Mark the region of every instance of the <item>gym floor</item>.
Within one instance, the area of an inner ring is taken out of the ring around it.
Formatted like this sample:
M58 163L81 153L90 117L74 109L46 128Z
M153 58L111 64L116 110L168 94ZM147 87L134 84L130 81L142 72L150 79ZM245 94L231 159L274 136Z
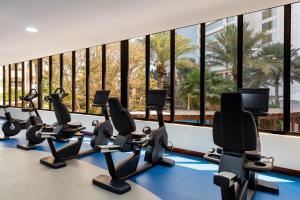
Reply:
M50 155L50 150L46 142L42 143L36 150L26 152L15 148L18 143L26 143L24 131L23 131L11 140L0 142L0 198L5 200L16 199L30 200L37 199L57 199L72 200L76 199L81 200L85 198L92 199L173 199L220 199L220 189L212 183L213 176L217 171L217 165L208 162L200 158L174 153L167 152L165 156L176 160L176 165L173 167L156 166L145 172L130 179L130 183L132 186L132 191L122 196L113 194L95 186L92 183L92 179L97 176L103 174L107 174L105 160L103 155L98 153L85 157L67 162L67 167L56 170L47 168L39 164L39 159ZM300 178L288 176L276 173L260 174L260 178L278 183L280 188L280 195L274 195L260 192L256 192L255 199L277 199L288 200L299 199L300 185ZM129 154L115 153L113 158L118 161ZM84 150L90 148L89 144L90 138L86 137L82 149ZM58 147L66 144L56 144Z

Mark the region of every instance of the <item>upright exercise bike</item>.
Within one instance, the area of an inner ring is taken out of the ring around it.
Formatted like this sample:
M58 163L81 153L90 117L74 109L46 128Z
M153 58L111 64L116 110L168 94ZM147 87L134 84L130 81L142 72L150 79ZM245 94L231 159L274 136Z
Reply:
M96 127L94 129L94 134L91 140L91 149L86 151L81 151L80 152L84 137L84 134L80 132L85 129L81 123L75 122L71 122L71 117L69 112L66 106L62 102L58 95L59 94L51 94L50 99L53 106L58 123L53 132L38 132L37 135L42 138L46 138L51 150L52 156L46 157L41 159L40 163L48 167L56 169L61 168L66 166L66 161L71 159L89 155L96 152L95 147L98 145L104 145L108 144L109 140L112 136L113 132L113 128L108 115L106 108L107 101L110 91L97 91L94 100L94 106L98 107L102 107L105 117L105 121L101 122L95 121L91 124ZM57 150L53 142L56 139L69 139L73 137L78 139L77 140Z
M229 93L223 93L221 97L221 111L217 111L214 116L213 131L213 138L215 145L221 147L220 154L217 154L210 152L204 155L205 159L219 164L218 174L214 175L214 183L221 188L222 200L230 200L234 199L241 200L250 200L254 197L256 190L273 193L274 194L279 194L278 186L270 182L260 180L256 176L256 172L266 172L272 170L274 159L272 158L266 158L260 155L260 148L258 131L253 113L245 110L243 103L242 93L236 92Z
M26 138L28 142L27 144L17 144L17 148L24 150L31 150L35 149L36 145L37 145L41 143L46 139L37 136L36 133L40 131L43 132L50 132L54 130L54 127L58 124L56 123L52 124L54 125L48 125L44 123L43 122L36 108L35 107L31 108L28 108L22 109L22 112L27 112L29 113L31 125L27 128L26 134ZM54 93L58 94L61 101L68 95L63 88L57 88L54 92ZM49 101L49 96L44 97L45 101ZM60 140L56 140L56 142L66 142L61 140ZM33 115L35 111L36 115Z
M21 110L25 111L30 110L30 115L29 119L25 120L21 120L12 118L11 113L7 109L11 106L5 105L1 105L0 108L3 108L4 110L6 121L2 126L2 130L4 134L4 138L0 138L0 141L2 141L10 139L10 137L17 135L21 130L26 129L31 126L32 121L35 121L40 122L41 120L40 116L38 112L35 108L35 104L34 104L33 100L39 96L39 95L36 89L31 89L27 95L23 97L19 97L21 98L19 99L29 103L29 108L24 108Z
M133 118L127 109L123 108L118 99L119 98L110 98L108 101L111 114L111 118L115 128L119 133L116 137L113 145L99 145L95 147L104 154L109 172L110 176L101 175L93 179L93 183L97 186L110 191L114 193L121 194L125 193L131 190L131 186L127 183L125 181L131 177L148 169L149 169L157 164L161 164L169 166L173 166L175 163L173 160L162 157L166 149L171 149L168 145L168 136L163 119L163 110L166 94L166 90L150 90L147 99L147 106L151 109L156 110L159 123L159 128L153 130L149 127L145 127L142 133L135 133L136 127ZM112 156L112 152L133 152L133 154L115 166ZM146 150L144 158L145 162L143 165L139 165L139 161L141 154L141 150L144 145Z

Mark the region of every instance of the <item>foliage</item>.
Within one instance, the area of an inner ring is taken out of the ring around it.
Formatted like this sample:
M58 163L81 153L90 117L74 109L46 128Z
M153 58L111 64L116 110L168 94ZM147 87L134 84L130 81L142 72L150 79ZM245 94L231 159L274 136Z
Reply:
M207 56L208 66L224 66L229 69L231 69L232 78L236 81L237 79L237 27L233 24L225 26L224 30L217 34L214 41L209 41L208 49L209 53ZM253 53L253 49L259 48L261 39L262 39L265 33L254 33L254 29L249 29L249 24L244 22L243 28L243 32L244 36L243 40L243 49L244 65L250 65L253 61L252 57Z

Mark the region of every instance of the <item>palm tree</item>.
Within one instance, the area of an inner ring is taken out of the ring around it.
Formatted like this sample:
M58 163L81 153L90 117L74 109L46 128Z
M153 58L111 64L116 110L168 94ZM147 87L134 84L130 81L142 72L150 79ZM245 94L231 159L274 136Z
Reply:
M253 65L245 68L244 75L245 79L244 84L245 82L245 87L250 87L270 86L274 87L275 91L275 107L278 108L279 106L279 89L282 85L283 74L284 70L283 62L284 56L284 49L282 43L274 43L263 47L261 51L257 53L257 57ZM295 81L300 81L300 61L299 57L297 53L299 49L292 49L291 52L292 67L291 74L291 82Z
M209 110L216 110L220 104L220 98L222 93L228 91L232 91L236 89L236 84L229 79L225 78L217 73L206 70L205 75L205 98L206 108ZM180 87L179 93L179 97L185 102L185 104L189 106L187 101L190 100L191 107L194 109L199 109L200 97L199 98L200 90L200 72L198 69L194 69L187 74Z
M159 33L152 36L151 37L151 56L153 65L156 67L156 71L158 80L158 86L162 86L165 80L164 77L165 76L167 72L167 68L170 60L170 39L169 32L162 32L164 33ZM184 55L188 53L193 52L196 48L196 46L190 44L191 40L179 34L176 34L175 39L176 43L175 50L175 55L176 63L183 62L186 64L189 62L186 58L182 57Z
M231 73L234 80L237 81L237 28L235 24L231 24L227 26L222 32L217 34L214 41L209 41L208 50L209 54L207 55L208 59L208 66L224 66L229 69L231 69ZM251 65L251 62L253 62L252 56L253 54L253 49L259 47L259 44L265 33L254 33L254 30L248 28L249 24L244 22L243 29L244 39L243 48L243 59L245 65Z

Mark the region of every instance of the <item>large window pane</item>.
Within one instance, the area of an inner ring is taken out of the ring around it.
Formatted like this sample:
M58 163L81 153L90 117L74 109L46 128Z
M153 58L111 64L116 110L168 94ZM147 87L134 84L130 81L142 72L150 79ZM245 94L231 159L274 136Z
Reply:
M170 120L170 100L169 102L170 96L170 32L168 31L151 35L150 40L151 54L150 61L151 59L150 72L150 89L163 89L168 91L168 96L166 104L166 109L164 113L165 120ZM150 114L150 118L156 118L156 114L155 112L151 112Z
M32 89L34 89L38 90L38 60L36 59L34 60L32 60L32 87L31 85ZM37 107L38 103L38 98L35 98L37 99L33 99L35 100L33 101L36 107Z
M175 120L180 121L194 123L198 123L200 119L200 72L199 55L200 25L195 26L187 27L176 30L175 43L176 74L175 79Z
M86 111L86 51L85 49L81 49L81 50L76 51L76 107L75 111L78 112L82 112L82 113Z
M72 52L68 52L63 54L63 87L66 92L67 94L68 92L68 96L64 98L64 102L67 106L70 111L72 108L72 72Z
M25 70L24 68L25 72L24 70L25 74L25 76L24 79L25 77L24 83L25 83L24 87L25 95L29 92L30 88L30 68L29 61L25 61L24 64Z
M101 46L98 46L90 48L90 77L89 86L90 92L89 90L90 95L89 100L90 98L90 113L95 114L99 114L100 112L100 108L94 107L92 106L94 98L96 91L101 90L102 90L102 48Z
M111 90L110 95L111 96L121 97L120 96L120 49L120 43L118 42L114 43L111 43L106 45L106 88L107 90Z
M49 102L45 101L44 98L45 96L49 96L50 95L49 92L50 94L49 85L50 85L49 80L49 57L46 57L42 59L42 85L43 97L42 95L43 103L43 109L49 109Z
M5 104L8 105L9 105L9 66L8 65L4 66L5 68Z
M294 132L300 132L300 50L299 52L300 44L300 3L295 3L297 4L292 4L292 26L291 37L292 41L291 42L292 46L291 69L291 81L292 79L291 86L291 131Z
M0 66L0 105L4 104L3 103L3 87L4 89L3 80L3 75L4 77L3 70L4 66Z
M22 96L22 63L18 63L17 66L17 91L16 97L18 101L17 100L17 105L18 107L22 107L22 101L18 98Z
M145 96L146 90L145 92L146 87L145 78L145 68L146 70L145 61L145 37L140 37L142 38L137 38L129 40L129 109L136 119L137 118L145 118L145 107L146 101Z
M38 89L38 85L37 87L38 81L38 60L36 59L32 61L32 89Z
M52 57L52 88L53 92L58 88L60 87L60 55L55 55L53 56Z
M236 89L237 73L237 17L231 17L226 19L221 20L216 21L207 23L206 26L213 26L213 28L206 30L206 60L205 83L205 94L206 124L212 124L214 112L220 109L220 100L222 92L232 91Z
M11 67L11 106L15 107L15 84L16 80L15 77L16 79L15 72L15 64L12 64Z
M283 24L283 7L279 7L271 9L252 13L244 15L244 44L243 88L270 88L269 111L269 115L264 117L259 117L259 128L275 130L283 130ZM266 26L266 23L272 24L272 26ZM272 15L272 17L266 17L266 15Z

